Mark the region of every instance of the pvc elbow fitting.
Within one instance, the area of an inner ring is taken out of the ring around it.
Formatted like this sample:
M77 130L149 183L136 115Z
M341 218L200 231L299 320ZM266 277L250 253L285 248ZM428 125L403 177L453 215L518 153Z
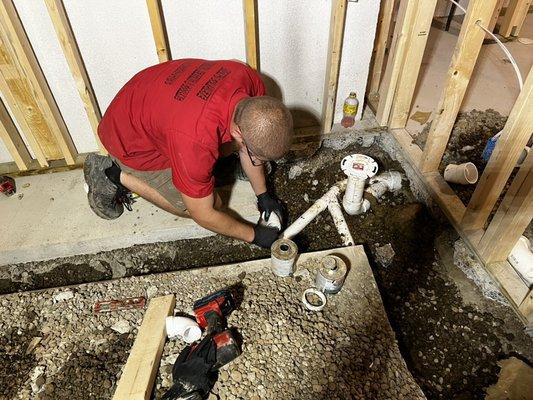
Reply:
M168 316L165 321L166 327L167 336L170 340L178 337L182 339L187 343L192 343L200 339L202 334L201 330L197 322L190 318L178 316Z

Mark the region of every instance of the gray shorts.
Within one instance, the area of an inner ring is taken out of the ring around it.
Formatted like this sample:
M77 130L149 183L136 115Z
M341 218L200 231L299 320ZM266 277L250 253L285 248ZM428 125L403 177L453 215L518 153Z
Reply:
M121 169L125 173L132 175L146 183L164 197L168 201L179 211L185 212L186 210L181 193L179 191L174 185L172 181L172 172L170 168L168 169L153 171L142 171L136 170L125 165L115 158L111 157Z

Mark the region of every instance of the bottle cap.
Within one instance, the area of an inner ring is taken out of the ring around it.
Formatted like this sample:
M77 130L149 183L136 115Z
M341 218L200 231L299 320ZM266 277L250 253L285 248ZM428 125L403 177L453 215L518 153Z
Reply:
M352 97L356 97L356 92L350 92L350 95L348 96Z

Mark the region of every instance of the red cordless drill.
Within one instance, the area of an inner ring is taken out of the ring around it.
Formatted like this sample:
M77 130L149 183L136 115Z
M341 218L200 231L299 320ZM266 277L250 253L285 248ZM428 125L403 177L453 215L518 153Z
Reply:
M207 335L212 334L216 349L216 363L213 368L217 369L237 358L241 353L240 347L235 339L231 330L227 328L226 316L230 314L235 308L233 297L228 289L222 289L198 300L194 303L193 308L198 323L201 328L206 330Z

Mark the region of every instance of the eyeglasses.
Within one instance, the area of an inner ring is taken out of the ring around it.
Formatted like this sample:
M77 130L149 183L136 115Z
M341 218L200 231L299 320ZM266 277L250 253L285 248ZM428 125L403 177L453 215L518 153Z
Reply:
M253 154L246 143L247 142L244 142L248 155L253 166L261 166L268 162L268 160L263 160L258 157L254 154Z

